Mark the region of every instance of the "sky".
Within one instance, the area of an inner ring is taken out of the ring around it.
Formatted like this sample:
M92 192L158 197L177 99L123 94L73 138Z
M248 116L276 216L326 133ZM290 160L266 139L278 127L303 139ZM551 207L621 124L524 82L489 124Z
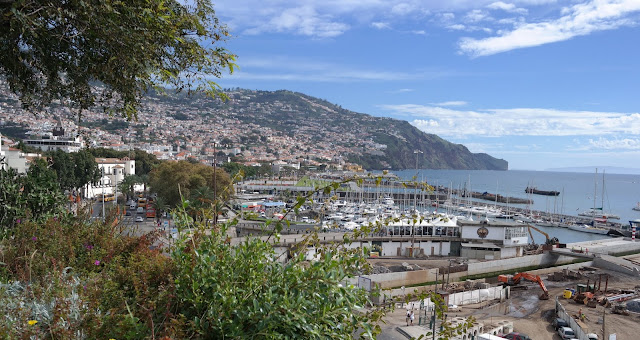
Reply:
M640 0L528 0L496 1L474 0L214 0L215 13L230 30L232 38L223 45L238 56L239 70L218 80L220 86L267 90L286 89L325 99L352 111L405 120L424 132L435 134L451 142L463 144L472 152L483 152L508 161L510 169L529 170L600 165L640 169Z

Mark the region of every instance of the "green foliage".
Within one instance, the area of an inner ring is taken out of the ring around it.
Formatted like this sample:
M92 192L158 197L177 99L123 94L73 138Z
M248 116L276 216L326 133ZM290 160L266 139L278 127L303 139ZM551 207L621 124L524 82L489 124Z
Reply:
M232 162L227 162L222 165L222 167L233 179L237 174L242 173L244 178L253 178L262 176L272 174L272 171L270 166L266 164L262 164L261 166L257 167L251 166L247 166L240 163Z
M188 334L198 337L238 339L327 339L351 339L359 329L371 338L376 331L375 324L382 314L377 310L367 311L362 308L369 304L367 292L345 284L346 279L355 275L365 264L365 258L359 250L349 250L336 246L318 247L320 254L313 262L305 258L306 245L288 259L276 253L268 241L250 237L239 245L231 245L227 238L227 227L223 226L209 234L192 220L188 212L188 203L177 211L183 233L190 232L190 237L181 238L172 253L177 266L176 291L180 299L179 309L186 320L192 320Z
M127 236L111 216L106 222L88 222L85 216L76 217L70 216L37 223L27 222L18 224L12 237L3 239L0 245L3 250L3 263L0 279L0 304L0 314L11 317L0 318L0 334L4 338L23 338L27 333L39 338L145 339L153 334L173 336L173 326L168 320L172 319L174 305L173 262L161 252L148 248L157 241L157 235L149 234L142 237ZM39 321L34 325L28 325L27 320Z
M56 173L47 167L46 161L36 158L25 175L19 175L15 169L0 170L0 228L2 232L6 232L13 228L18 221L31 220L41 222L53 216L59 216L64 214L65 197L57 182Z
M101 172L95 159L91 153L84 149L77 152L68 153L59 149L49 154L52 162L51 168L56 172L59 183L62 190L75 190L84 186L90 183L94 183L98 182L101 176Z
M149 183L153 191L163 198L169 206L175 206L179 204L182 197L190 197L192 192L197 189L204 186L216 191L216 196L224 201L229 197L231 180L227 174L221 169L217 169L214 176L214 168L200 163L193 164L187 161L168 161L161 164L150 173Z
M219 23L209 0L199 0L188 5L176 0L151 0L101 1L71 0L33 1L8 0L0 2L0 76L6 78L12 91L18 94L23 105L29 109L48 105L54 100L59 99L81 110L97 105L130 119L136 118L141 96L151 89L166 85L176 89L207 91L211 94L219 93L217 85L207 79L218 77L226 70L233 71L235 56L217 45L229 36L227 28ZM93 86L97 81L101 86Z

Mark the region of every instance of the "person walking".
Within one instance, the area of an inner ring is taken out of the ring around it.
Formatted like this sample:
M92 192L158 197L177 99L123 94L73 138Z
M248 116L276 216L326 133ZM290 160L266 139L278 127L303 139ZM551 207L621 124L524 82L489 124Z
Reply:
M407 309L406 322L407 326L409 326L409 324L411 316L411 312L408 310Z
M413 310L410 313L410 324L413 325L414 318L415 318Z

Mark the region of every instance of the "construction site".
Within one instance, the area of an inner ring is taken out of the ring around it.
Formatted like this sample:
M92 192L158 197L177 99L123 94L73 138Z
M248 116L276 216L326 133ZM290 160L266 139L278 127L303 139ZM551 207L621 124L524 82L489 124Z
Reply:
M504 337L511 340L516 333L529 337L521 339L543 340L562 339L557 328L567 325L575 334L567 339L640 339L640 254L615 257L604 252L627 244L628 240L618 239L580 244L558 251L549 250L534 256L553 257L558 265L540 269L516 263L517 259L502 260L498 265L502 267L502 272L485 262L481 270L484 274L468 275L477 271L478 263L466 263L457 258L394 261L387 259L371 260L373 266L406 271L385 273L387 280L371 275L371 287L382 287L380 299L376 300L379 304L394 303L397 309L387 316L381 339L404 339L430 335L426 338L431 340L434 330L437 336L443 320L433 320L433 305L430 300L413 300L403 303L403 297L428 291L434 291L442 297L448 307L447 321L456 324L472 316L474 321L471 327L463 334L453 339L466 340L484 339L481 335L491 334L495 340ZM572 263L562 264L562 252L572 253ZM407 311L414 311L415 319L412 325L406 320ZM398 283L426 280L427 284L409 284L398 287Z

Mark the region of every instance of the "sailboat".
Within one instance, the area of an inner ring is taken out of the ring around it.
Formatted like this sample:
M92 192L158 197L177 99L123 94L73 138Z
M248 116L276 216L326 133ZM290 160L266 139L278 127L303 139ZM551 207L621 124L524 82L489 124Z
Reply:
M636 206L631 209L635 211L640 211L640 202L638 202Z
M604 212L603 208L604 208L605 184L605 174L603 170L602 187L602 202L600 207L596 207L597 183L597 168L596 170L596 176L594 194L594 206L588 210L578 214L580 216L592 217L593 220L599 219L603 220L614 219L618 219L621 217L612 213Z

